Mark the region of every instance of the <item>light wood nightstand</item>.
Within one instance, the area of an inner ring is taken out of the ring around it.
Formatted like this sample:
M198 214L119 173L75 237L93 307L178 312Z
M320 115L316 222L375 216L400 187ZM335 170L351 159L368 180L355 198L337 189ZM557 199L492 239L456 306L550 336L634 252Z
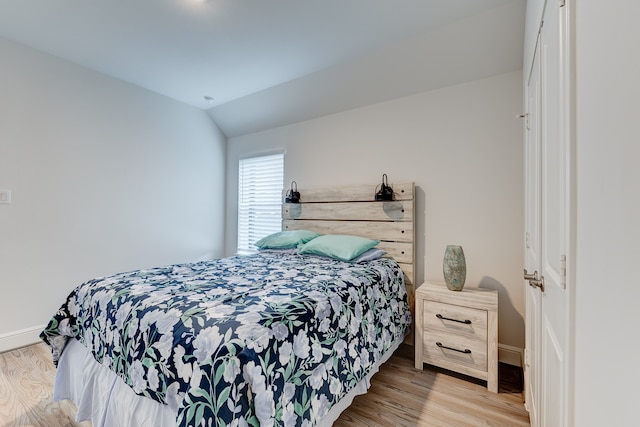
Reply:
M415 327L416 332L415 345L415 368L423 370L423 362L486 381L489 391L498 392L498 353L497 344L498 322L497 318L498 294L496 290L473 288L465 288L461 291L451 291L442 283L424 283L416 290L415 297L416 304L415 313L416 318Z

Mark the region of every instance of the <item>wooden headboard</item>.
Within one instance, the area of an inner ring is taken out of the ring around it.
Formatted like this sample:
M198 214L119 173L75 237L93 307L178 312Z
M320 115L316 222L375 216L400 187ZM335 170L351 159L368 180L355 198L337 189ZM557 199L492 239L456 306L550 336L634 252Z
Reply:
M382 241L378 247L384 250L397 261L404 273L409 305L413 316L415 288L415 187L413 182L407 183L393 184L394 201L374 201L376 185L342 186L319 188L299 188L300 196L300 203L284 203L282 207L283 230L307 229L323 234L349 234ZM413 330L407 341L412 343Z

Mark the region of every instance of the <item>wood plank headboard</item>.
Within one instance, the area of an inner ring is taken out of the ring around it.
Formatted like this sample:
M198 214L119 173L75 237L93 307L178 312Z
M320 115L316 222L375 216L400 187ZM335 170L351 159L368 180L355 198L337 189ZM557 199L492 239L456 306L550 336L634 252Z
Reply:
M415 189L414 182L393 184L394 201L374 201L376 185L343 186L318 188L299 188L300 196L300 203L284 203L282 207L283 230L307 229L323 234L349 234L382 241L378 247L384 250L397 261L404 273L409 303L413 316L415 288ZM412 333L407 342L413 342L413 327Z

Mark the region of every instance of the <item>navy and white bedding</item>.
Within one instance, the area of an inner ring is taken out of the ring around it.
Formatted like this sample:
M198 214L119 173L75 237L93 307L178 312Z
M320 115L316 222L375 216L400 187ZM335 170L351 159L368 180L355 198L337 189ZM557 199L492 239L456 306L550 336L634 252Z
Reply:
M313 256L282 252L264 252L251 256L243 256L129 272L88 281L74 290L40 335L51 347L56 362L69 338L75 338L90 350L96 361L112 370L138 394L175 408L177 415L176 426L260 425L265 426L312 426L363 378L393 343L404 337L411 321L402 272L396 262L387 258L355 264Z

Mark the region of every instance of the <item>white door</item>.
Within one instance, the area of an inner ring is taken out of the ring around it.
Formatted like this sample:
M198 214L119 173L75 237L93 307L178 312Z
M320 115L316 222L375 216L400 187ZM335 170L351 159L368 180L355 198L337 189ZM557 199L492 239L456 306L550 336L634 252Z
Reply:
M539 117L540 111L540 51L536 49L533 66L526 88L527 113L525 117L525 180L525 273L541 272L541 249L540 244L541 234L541 150ZM531 426L536 427L540 425L538 421L540 393L540 353L535 349L540 349L540 333L541 293L538 288L531 286L526 280L525 293L526 332L525 349L525 404L530 415Z
M567 364L569 313L569 297L566 285L566 273L570 236L571 170L569 161L571 121L569 112L570 103L568 39L566 21L567 10L564 2L551 0L546 4L533 67L527 88L527 102L529 110L529 128L526 139L525 167L527 171L525 192L527 233L525 253L526 282L526 326L527 330L525 367L527 371L526 399L532 426L564 426L568 424L567 396L568 370Z

